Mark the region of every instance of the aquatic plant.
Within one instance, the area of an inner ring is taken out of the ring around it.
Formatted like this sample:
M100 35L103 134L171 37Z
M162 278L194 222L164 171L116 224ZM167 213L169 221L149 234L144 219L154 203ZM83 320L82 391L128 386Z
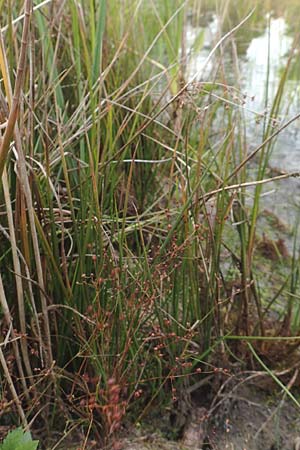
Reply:
M287 278L290 282L289 303L285 332L268 328L268 312L286 287L284 283L266 306L258 294L255 255L262 186L274 180L284 180L295 174L279 174L268 178L268 163L274 141L298 116L278 123L285 84L297 44L296 40L269 115L255 114L265 127L260 141L249 154L244 112L245 93L229 83L223 65L224 45L234 45L234 38L252 16L251 9L223 33L220 20L218 38L207 56L206 63L213 62L211 74L189 80L187 70L188 59L203 45L203 30L198 30L187 48L186 30L189 8L199 6L179 1L152 2L121 0L42 2L31 9L31 1L0 3L6 25L2 32L0 52L1 84L1 131L0 169L3 173L0 191L0 296L3 341L0 345L1 370L7 381L1 382L3 413L9 418L19 416L23 424L61 432L63 438L77 429L84 430L86 442L92 432L102 443L112 438L127 417L139 422L155 406L171 403L179 408L183 395L192 392L194 385L215 374L227 376L233 359L240 362L243 370L251 365L253 353L259 366L264 349L260 344L270 335L281 343L299 332L299 319L288 322L292 309L292 299L298 296L297 242ZM238 68L235 52L232 65ZM23 5L25 20L20 14ZM249 189L256 189L252 198Z

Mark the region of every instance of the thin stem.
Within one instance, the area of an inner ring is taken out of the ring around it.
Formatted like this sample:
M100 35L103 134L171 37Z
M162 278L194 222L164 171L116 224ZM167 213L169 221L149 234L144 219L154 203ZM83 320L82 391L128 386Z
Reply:
M28 44L28 40L32 7L32 0L25 0L24 9L24 16L25 14L24 23L22 37L20 54L16 77L15 86L12 102L12 104L8 119L6 128L1 145L0 150L0 177L2 176L3 170L6 162L10 147L10 144L13 137L15 125L18 117L22 87L23 86L25 69L26 61L26 56Z

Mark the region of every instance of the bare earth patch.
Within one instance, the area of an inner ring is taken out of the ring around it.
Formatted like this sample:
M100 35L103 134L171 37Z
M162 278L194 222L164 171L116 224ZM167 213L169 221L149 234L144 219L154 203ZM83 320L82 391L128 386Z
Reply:
M242 384L239 388L220 394L217 400L218 406L210 417L205 416L203 407L196 404L200 402L196 400L184 430L182 438L178 441L170 441L163 438L161 433L157 432L148 433L139 431L139 436L134 436L124 439L121 446L125 450L224 450L300 450L300 410L295 403L284 394L250 384L246 385Z

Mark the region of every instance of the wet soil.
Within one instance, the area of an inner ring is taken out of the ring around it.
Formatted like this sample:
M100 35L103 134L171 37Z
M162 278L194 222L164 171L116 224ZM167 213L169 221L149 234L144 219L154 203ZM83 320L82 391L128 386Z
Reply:
M182 437L178 441L165 439L161 430L153 431L153 422L149 430L143 428L134 430L131 436L118 443L122 449L127 450L221 450L227 449L232 450L300 450L300 409L288 395L276 390L276 386L269 382L264 386L260 386L256 382L240 383L224 391L220 391L211 412L207 409L207 414L203 414L204 407L199 405L199 399L196 399L190 412L190 421L188 420ZM260 383L266 383L265 377L261 377ZM166 419L162 417L157 422L161 423ZM189 439L186 439L186 434L189 434ZM252 379L256 379L255 373Z

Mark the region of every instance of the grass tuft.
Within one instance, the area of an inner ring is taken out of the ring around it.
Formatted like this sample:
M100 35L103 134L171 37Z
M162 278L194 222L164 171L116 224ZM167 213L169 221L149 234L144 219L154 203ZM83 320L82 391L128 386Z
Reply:
M273 243L284 278L266 302L260 293L257 254L268 239L259 240L258 228L263 187L269 183L300 176L296 173L269 174L269 163L275 141L300 115L280 121L287 82L299 42L295 39L269 114L263 117L261 142L249 151L243 92L240 87L233 87L224 64L224 49L232 47L232 66L239 68L235 45L247 24L259 19L251 6L231 24L226 23L225 9L220 11L219 37L208 54L205 64L212 63L211 74L188 76L188 63L204 44L203 32L196 33L193 44L187 40L187 27L192 10L197 18L203 18L198 2L166 1L46 1L33 5L28 0L11 2L8 9L0 2L3 25L0 43L0 145L0 265L1 342L0 347L2 416L11 424L20 421L47 436L55 431L67 436L79 429L85 433L85 446L92 435L104 444L114 437L126 420L139 421L156 407L179 404L184 395L192 392L194 386L238 361L243 369L261 367L283 388L267 358L275 340L282 355L287 347L294 353L299 345L299 261L297 231L295 227L292 257ZM289 303L276 328L270 321L272 310L284 295ZM291 397L291 391L285 386L284 393Z

